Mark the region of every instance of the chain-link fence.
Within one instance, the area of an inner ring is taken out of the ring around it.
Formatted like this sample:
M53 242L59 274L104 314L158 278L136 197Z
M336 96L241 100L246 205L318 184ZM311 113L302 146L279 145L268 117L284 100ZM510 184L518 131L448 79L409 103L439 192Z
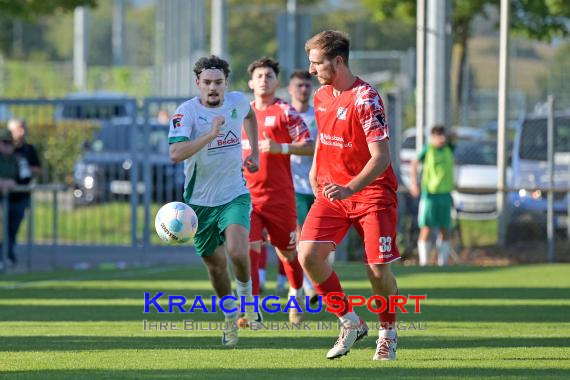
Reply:
M0 105L6 112L6 122L10 117L26 120L28 133L27 141L35 146L41 158L42 173L31 186L21 186L11 192L31 193L31 207L27 207L28 217L19 230L17 251L21 254L30 249L37 253L58 254L68 252L77 255L88 250L101 253L115 253L117 257L138 258L160 239L149 228L152 223L151 216L164 203L182 199L184 176L182 165L175 165L170 162L168 151L169 116L181 99L147 99L141 109L132 98L92 98L49 100L1 100ZM10 208L15 208L17 202L3 202L3 211L7 216ZM46 258L48 265L58 264L56 259ZM2 226L7 228L6 217ZM1 241L8 241L4 234Z

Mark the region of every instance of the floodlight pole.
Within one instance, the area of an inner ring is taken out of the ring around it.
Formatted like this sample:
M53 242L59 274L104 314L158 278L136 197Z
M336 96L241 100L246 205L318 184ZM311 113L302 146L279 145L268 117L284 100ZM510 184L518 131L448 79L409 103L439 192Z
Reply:
M425 89L426 93L425 102L425 123L428 130L436 124L445 124L447 118L446 107L446 88L449 76L446 72L446 16L447 8L446 3L438 0L427 0L427 21L426 60L426 76Z
M124 25L125 5L124 0L114 0L113 16L112 23L112 46L113 64L116 66L121 66L125 64L124 59Z
M87 40L86 15L86 11L85 7L77 7L74 11L74 48L73 53L74 81L74 85L77 90L86 90L86 56L87 46L86 48Z
M226 0L212 0L211 19L211 54L216 55L223 58L227 58L227 33L226 26L227 22L226 7Z
M416 43L416 125L416 150L418 154L420 152L424 144L425 113L424 109L425 105L425 43L426 35L425 16L426 0L417 0L417 20Z
M498 100L498 127L497 146L498 186L497 201L498 223L498 241L499 245L504 247L506 244L506 229L508 209L507 200L506 165L507 167L506 136L508 107L509 77L508 69L509 63L509 41L510 19L510 0L501 0L500 9L500 46L499 69Z

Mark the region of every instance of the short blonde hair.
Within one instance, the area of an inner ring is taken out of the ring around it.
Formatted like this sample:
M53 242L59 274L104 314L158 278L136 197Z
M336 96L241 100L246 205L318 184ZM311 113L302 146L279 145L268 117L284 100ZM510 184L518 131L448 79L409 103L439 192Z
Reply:
M349 36L344 32L333 30L326 30L319 33L306 41L305 46L306 53L309 54L310 49L320 49L326 58L330 60L338 56L342 57L345 64L348 66L350 45Z

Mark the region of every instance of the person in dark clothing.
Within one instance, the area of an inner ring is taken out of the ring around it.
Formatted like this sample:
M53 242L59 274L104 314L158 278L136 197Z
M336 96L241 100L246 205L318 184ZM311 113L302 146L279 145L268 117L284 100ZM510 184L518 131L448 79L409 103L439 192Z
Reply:
M14 153L18 161L19 173L16 183L18 185L29 185L34 177L41 175L41 165L39 157L35 147L26 141L27 127L25 120L13 119L8 122L8 128L11 133L14 145ZM27 192L18 192L10 194L9 221L9 243L8 258L14 265L18 262L15 253L16 237L20 226L25 216L26 210L29 208L31 200L31 194Z
M4 210L2 206L6 205L4 201L4 192L14 187L19 175L19 170L17 157L15 156L12 135L8 129L1 129L0 132L0 213L1 211L0 219L3 221L0 224L2 241L7 240L3 233L4 231L4 223L8 223L10 228L12 222L4 220ZM0 271L4 268L2 244L0 244ZM9 198L8 209L10 210L12 201ZM9 257L10 259L10 251L8 251Z

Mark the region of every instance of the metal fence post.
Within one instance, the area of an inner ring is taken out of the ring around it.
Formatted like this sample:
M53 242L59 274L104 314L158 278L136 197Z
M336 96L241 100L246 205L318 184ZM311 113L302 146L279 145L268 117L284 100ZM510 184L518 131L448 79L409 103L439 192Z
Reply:
M554 100L552 96L548 96L548 101L547 137L547 149L548 171L548 182L547 205L547 249L548 261L552 263L555 261L555 248L556 240L555 242L554 217L554 169L555 165L554 156Z
M142 166L143 170L143 175L145 187L145 191L143 195L144 212L143 221L143 247L141 260L143 264L145 264L147 251L150 247L150 210L152 199L151 195L153 190L152 176L150 163L148 159L145 159ZM149 138L150 126L150 111L149 113L150 102L148 99L144 101L143 116L144 121L143 124L144 157L147 158L150 154Z
M58 212L59 214L58 205L58 191L55 189L52 190L53 198L53 235L52 246L53 248L51 258L51 270L55 270L57 263L57 257L58 235L59 230L58 223Z
M0 274L6 270L6 262L4 261L8 258L9 236L8 222L9 216L9 203L8 199L9 195L9 192L3 191L2 207L3 215L3 222L2 224L3 228L2 245L2 249L0 253L0 262L4 264L0 269Z
M137 215L139 192L139 169L140 161L139 159L140 155L137 143L139 141L139 137L136 102L134 100L131 106L132 118L130 135L131 145L132 168L130 181L131 183L131 245L133 252L136 252L137 246L137 232L138 224Z
M507 157L506 153L507 137L508 104L509 82L508 69L509 71L509 40L510 0L501 0L500 11L500 49L499 68L498 101L497 159L498 175L497 209L499 217L498 222L498 244L503 247L506 245L507 215L508 211L507 196L507 180L506 175Z
M30 190L30 204L28 209L27 240L27 271L31 273L32 265L32 260L33 238L34 221L33 220L34 213L33 212L34 207L33 206L33 192L34 191Z

